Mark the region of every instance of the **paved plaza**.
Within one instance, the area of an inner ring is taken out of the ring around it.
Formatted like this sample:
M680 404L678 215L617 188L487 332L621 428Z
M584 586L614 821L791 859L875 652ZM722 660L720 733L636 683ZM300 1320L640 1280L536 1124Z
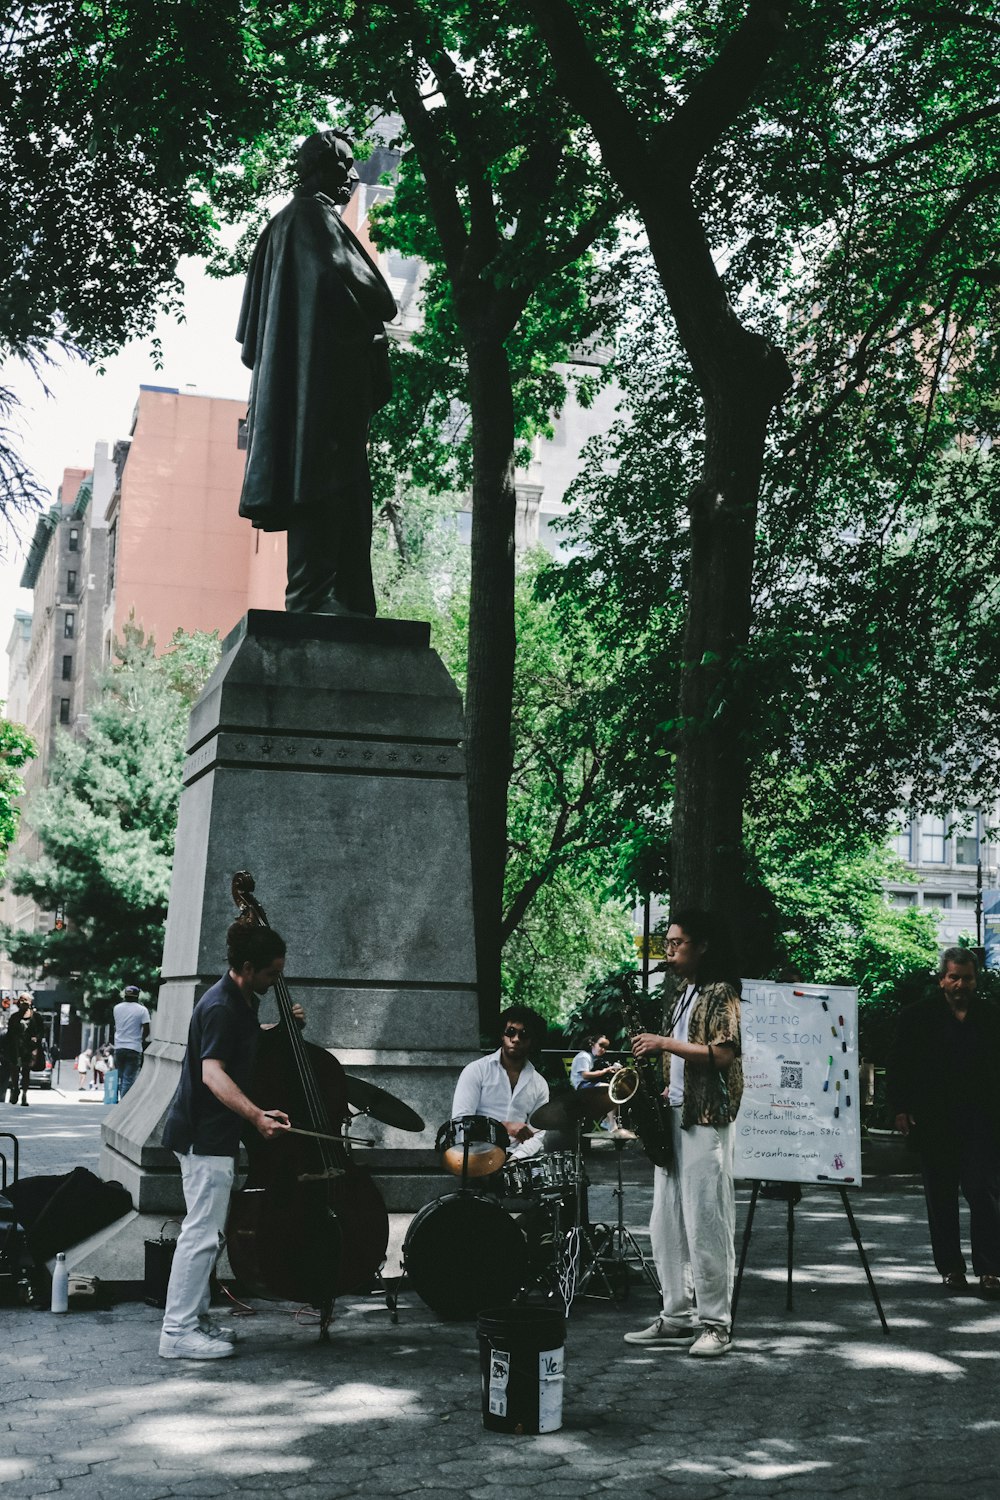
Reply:
M1000 1496L1000 1305L943 1296L929 1263L921 1195L912 1177L876 1178L852 1200L891 1328L882 1333L838 1196L809 1187L795 1213L794 1309L785 1311L786 1206L759 1203L733 1351L723 1359L697 1362L678 1352L646 1351L622 1343L622 1332L650 1321L656 1304L651 1289L636 1286L624 1304L578 1300L568 1321L563 1428L543 1438L499 1435L483 1430L475 1326L442 1322L411 1293L403 1293L396 1325L378 1296L343 1300L327 1346L296 1307L260 1303L241 1321L237 1358L205 1365L157 1359L158 1311L137 1302L56 1317L44 1310L0 1309L0 1491L6 1500L54 1494L101 1500L249 1494L320 1500L379 1495L496 1500L511 1493L568 1498L604 1492L631 1497L905 1496L910 1500ZM21 1133L23 1176L97 1164L103 1104L32 1091L30 1109L2 1107L0 1127ZM643 1156L627 1153L626 1218L642 1236L652 1174ZM594 1154L592 1217L608 1219L614 1214L611 1153ZM743 1189L737 1216L741 1230L749 1194Z

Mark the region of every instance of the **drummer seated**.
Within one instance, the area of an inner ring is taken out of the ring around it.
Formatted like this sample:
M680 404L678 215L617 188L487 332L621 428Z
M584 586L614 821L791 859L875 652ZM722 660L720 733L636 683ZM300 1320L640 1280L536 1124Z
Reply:
M531 1115L549 1100L549 1086L530 1060L530 1054L545 1035L545 1023L540 1015L528 1007L515 1004L505 1009L500 1016L500 1046L496 1051L467 1065L461 1072L455 1090L452 1107L452 1118L475 1115L486 1116L503 1124L510 1139L509 1159L524 1159L545 1150L545 1133L535 1129L528 1123Z

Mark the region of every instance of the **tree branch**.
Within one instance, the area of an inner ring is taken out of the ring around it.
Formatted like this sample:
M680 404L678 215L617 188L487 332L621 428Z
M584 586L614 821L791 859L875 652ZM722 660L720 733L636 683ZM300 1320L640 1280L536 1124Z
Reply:
M927 134L918 138L901 144L878 159L869 161L858 158L847 159L844 169L849 174L865 174L877 171L909 156L920 152L948 138L954 131L1000 116L1000 101L972 110L964 111Z
M672 117L657 128L650 142L653 150L667 152L684 180L690 182L702 160L742 113L762 78L770 61L785 35L788 0L749 0L745 17L739 27L729 36L717 58L696 79L688 96Z
M468 235L457 192L439 143L434 125L413 78L401 73L392 87L394 95L418 154L444 256L450 275L456 280L460 277L468 243Z
M646 145L628 108L606 70L596 59L570 0L526 0L527 7L533 16L548 50L560 85L568 101L580 116L591 124L605 160L617 181L622 182L641 177Z

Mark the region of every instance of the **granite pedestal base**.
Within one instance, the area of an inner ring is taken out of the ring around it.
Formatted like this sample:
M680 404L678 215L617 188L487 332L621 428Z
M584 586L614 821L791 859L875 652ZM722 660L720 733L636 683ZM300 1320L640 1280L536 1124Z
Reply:
M442 1177L433 1146L436 1129L450 1115L453 1087L460 1068L479 1052L461 699L421 624L251 611L225 643L219 666L192 711L159 993L149 1050L139 1079L102 1129L101 1176L124 1182L141 1214L172 1214L183 1208L175 1159L161 1144L162 1123L179 1075L193 1004L226 968L225 932L236 915L230 890L233 873L248 869L256 878L256 896L288 943L286 979L307 1014L306 1038L337 1053L349 1075L367 1079L402 1099L423 1117L427 1128L415 1135L359 1117L351 1130L375 1142L359 1159L374 1171L391 1211L412 1211L453 1184ZM264 999L261 1021L275 1018L270 997Z

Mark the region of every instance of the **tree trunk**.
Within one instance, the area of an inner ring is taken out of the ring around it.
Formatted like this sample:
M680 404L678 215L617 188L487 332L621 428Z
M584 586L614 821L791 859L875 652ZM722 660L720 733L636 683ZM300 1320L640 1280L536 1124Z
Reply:
M743 808L746 786L748 692L732 668L749 641L756 526L766 433L771 414L792 380L783 353L743 327L729 303L689 195L671 178L668 166L655 194L644 193L640 206L661 280L704 402L705 455L700 479L689 497L690 547L687 605L677 718L679 722L673 826L671 904L713 909L728 927L739 952L749 954L750 925L743 874Z
M701 481L690 498L690 551L688 593L678 707L679 721L675 799L672 829L672 904L714 910L729 927L738 952L747 952L742 844L747 752L747 695L732 667L749 640L757 501L765 433L771 405L760 397L760 383L711 407L706 414L707 453Z
M500 1006L501 923L507 840L507 801L512 762L511 721L515 655L514 596L514 416L511 374L502 338L476 332L466 337L473 439L473 492L466 742L480 1025L484 1034L495 1037Z

